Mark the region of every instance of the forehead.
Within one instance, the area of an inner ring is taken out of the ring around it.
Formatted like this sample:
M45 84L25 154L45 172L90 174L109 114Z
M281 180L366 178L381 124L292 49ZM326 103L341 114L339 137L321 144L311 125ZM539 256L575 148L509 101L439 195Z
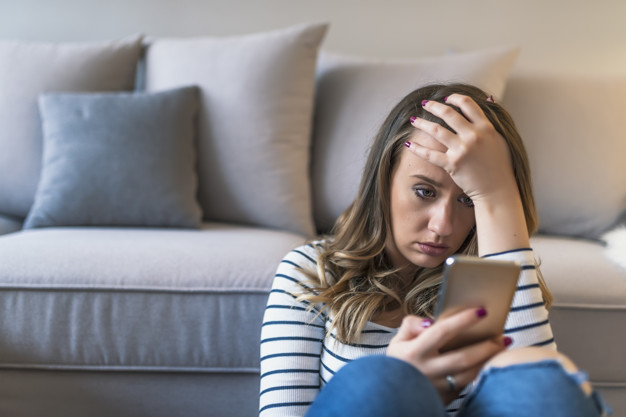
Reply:
M394 176L399 177L410 177L418 175L427 177L447 187L458 188L447 172L443 169L421 158L408 149L404 148L394 169ZM428 135L420 131L416 131L410 138L411 141L441 152L445 152L447 148Z

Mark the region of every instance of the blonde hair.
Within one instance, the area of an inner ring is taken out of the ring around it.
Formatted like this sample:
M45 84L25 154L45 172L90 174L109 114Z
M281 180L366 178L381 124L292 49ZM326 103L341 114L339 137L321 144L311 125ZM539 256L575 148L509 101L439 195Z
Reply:
M299 297L313 303L323 303L334 317L330 330L336 329L337 339L345 343L357 343L364 325L378 314L391 309L401 307L404 313L432 317L434 308L442 278L442 266L434 268L418 268L407 288L398 288L400 281L395 276L397 272L385 257L385 243L391 227L390 210L390 184L393 170L408 139L414 130L409 120L411 116L421 117L438 123L450 129L442 120L423 110L421 100L432 100L443 102L445 97L455 93L466 95L474 99L498 132L505 138L511 154L514 173L520 193L529 235L536 231L538 222L527 155L520 136L511 117L502 106L487 100L487 94L475 87L463 84L425 86L410 93L395 106L382 125L370 150L357 196L353 202L336 221L330 236L324 242L319 254L316 271L304 271L314 284L310 290ZM473 229L457 252L474 256L478 254L476 234ZM546 306L551 305L552 297L537 267L540 286Z

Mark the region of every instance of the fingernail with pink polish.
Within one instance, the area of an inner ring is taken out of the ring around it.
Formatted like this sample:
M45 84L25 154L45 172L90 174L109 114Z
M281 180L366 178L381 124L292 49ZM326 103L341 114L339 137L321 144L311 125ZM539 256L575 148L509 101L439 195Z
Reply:
M423 100L421 103L422 106L424 106L430 101L428 100Z
M411 116L410 119L410 123L413 124L416 119L416 118L415 116Z
M503 339L503 343L505 347L511 346L510 345L513 343L513 339L507 336L506 335Z
M427 328L432 326L433 324L433 320L431 319L424 319L423 321L422 319L421 325L423 328Z
M409 148L411 147L411 142L407 141L406 140L405 145L408 149Z
M481 307L482 308L477 309L476 311L476 315L480 318L484 317L488 314L487 313L486 309Z
M450 96L446 96L446 98L445 96L443 100L445 101L443 102L447 102L447 101L449 97Z

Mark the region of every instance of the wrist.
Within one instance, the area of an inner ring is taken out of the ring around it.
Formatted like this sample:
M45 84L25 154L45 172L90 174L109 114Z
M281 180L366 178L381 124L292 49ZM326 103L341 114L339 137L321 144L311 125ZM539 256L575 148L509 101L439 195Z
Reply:
M473 202L475 206L499 206L517 202L518 200L521 204L521 199L518 187L514 177L511 175L504 178L494 179L495 180L491 185L490 189L483 192L479 192L471 196Z
M504 190L474 202L478 245L480 256L529 246L530 242L523 204L516 186L513 190Z

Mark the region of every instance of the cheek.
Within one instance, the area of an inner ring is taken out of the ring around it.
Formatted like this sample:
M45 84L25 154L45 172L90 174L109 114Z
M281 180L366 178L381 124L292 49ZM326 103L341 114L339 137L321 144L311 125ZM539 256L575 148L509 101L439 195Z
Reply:
M392 223L405 228L414 228L419 219L421 211L416 197L410 192L404 192L404 193L396 191L392 196L391 201L391 207Z
M458 221L456 229L458 230L459 239L462 243L475 225L475 218L473 210L465 210L469 213L463 213L460 217Z
M415 240L417 234L421 234L424 230L428 228L428 216L423 207L419 206L419 202L409 200L405 198L402 202L396 205L395 210L392 214L392 225L394 237L398 245L402 246Z

